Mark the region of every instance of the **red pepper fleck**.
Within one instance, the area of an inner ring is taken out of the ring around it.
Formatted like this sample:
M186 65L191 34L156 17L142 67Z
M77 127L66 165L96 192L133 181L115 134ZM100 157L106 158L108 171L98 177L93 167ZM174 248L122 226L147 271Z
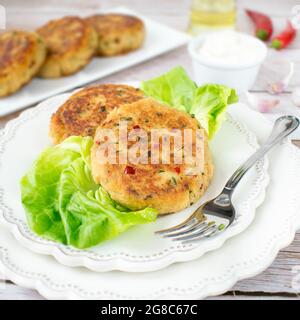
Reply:
M98 145L100 145L100 142L101 141L97 140L94 142Z
M246 10L247 14L255 24L256 29L255 32L256 36L260 39L264 41L267 41L271 36L273 32L273 25L271 19L266 15L259 12L247 9Z
M124 170L124 173L127 174L131 174L131 175L135 174L135 168L134 168L130 166L126 166Z
M135 125L134 124L133 129L140 129L140 126L139 125Z
M180 167L176 167L174 168L177 174L180 174Z
M280 49L282 49L286 47L295 39L297 31L295 29L290 21L288 21L287 26L279 35L275 36L272 40L271 47L272 47L279 50Z

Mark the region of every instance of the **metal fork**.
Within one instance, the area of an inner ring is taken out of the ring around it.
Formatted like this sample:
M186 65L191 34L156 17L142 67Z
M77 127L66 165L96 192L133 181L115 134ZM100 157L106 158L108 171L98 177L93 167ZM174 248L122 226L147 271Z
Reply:
M243 164L237 169L228 181L220 194L215 198L203 204L187 219L180 224L167 229L156 231L156 234L158 234L176 241L181 241L184 243L189 243L197 241L206 237L210 237L228 228L233 222L236 216L234 207L231 200L234 191L239 182L248 170L274 146L294 131L299 125L299 119L293 116L282 116L276 120L270 135L264 144Z

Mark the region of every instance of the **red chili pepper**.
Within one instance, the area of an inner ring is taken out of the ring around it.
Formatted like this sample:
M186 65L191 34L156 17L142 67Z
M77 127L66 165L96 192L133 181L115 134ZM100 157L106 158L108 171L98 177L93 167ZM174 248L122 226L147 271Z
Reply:
M126 166L124 170L124 173L127 174L131 174L131 175L135 174L135 168L134 168L130 166Z
M288 21L287 26L279 35L275 36L272 40L271 47L275 48L276 49L281 49L286 47L295 39L297 31L295 29L290 21Z
M271 36L273 32L273 25L271 19L266 15L259 12L246 9L247 14L252 20L255 24L256 28L255 33L258 38L264 41L268 41Z
M174 169L177 174L180 174L180 167L175 167Z

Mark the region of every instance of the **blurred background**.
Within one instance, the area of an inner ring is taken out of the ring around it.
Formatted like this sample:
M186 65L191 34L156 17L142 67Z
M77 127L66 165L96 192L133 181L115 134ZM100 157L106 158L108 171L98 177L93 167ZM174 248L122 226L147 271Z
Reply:
M292 11L295 6L300 5L299 0L194 0L87 0L29 0L25 1L17 0L0 0L0 4L4 6L6 10L7 29L13 29L22 28L32 30L50 20L67 15L79 15L84 16L96 13L100 10L124 6L142 15L178 30L194 34L206 32L205 23L213 27L221 23L225 27L230 27L249 34L254 34L255 26L246 14L245 9L253 9L268 15L272 20L274 27L274 34L281 32L285 27L288 19L292 17ZM280 114L290 113L300 117L300 109L292 102L292 94L297 88L300 100L300 45L299 31L294 41L285 49L278 51L270 49L268 57L265 62L254 85L251 89L251 93L256 95L256 99L269 99L271 104L279 101L275 108L265 115L272 120ZM179 64L183 66L192 77L193 75L192 63L185 46L139 65L100 80L97 82L111 82L138 81L153 77ZM267 87L270 82L285 78L288 74L291 62L294 64L294 73L285 89L280 95L274 96L269 94ZM300 137L299 129L296 137ZM241 97L242 102L245 97Z
M0 4L7 8L7 22L8 28L13 27L20 27L34 28L38 25L47 21L52 17L55 18L67 14L90 14L100 9L106 9L118 6L126 6L142 14L180 30L185 30L189 27L190 14L193 4L201 3L207 6L207 3L219 2L219 7L226 7L227 3L236 2L236 6L238 11L237 18L237 28L240 30L246 30L248 21L243 18L243 9L247 7L252 9L271 14L277 28L280 28L286 21L281 18L291 15L291 8L300 3L296 0L205 0L124 0L31 0L1 0Z

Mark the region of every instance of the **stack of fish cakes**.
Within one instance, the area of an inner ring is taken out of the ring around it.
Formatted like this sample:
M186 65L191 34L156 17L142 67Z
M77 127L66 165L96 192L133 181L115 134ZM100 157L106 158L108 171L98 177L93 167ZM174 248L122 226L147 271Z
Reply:
M83 19L78 17L65 17L51 21L37 29L36 32L18 31L8 31L0 34L0 97L9 95L17 91L31 80L35 76L43 78L57 78L74 74L86 66L94 56L113 56L129 52L137 49L142 46L145 36L145 30L143 22L139 18L131 16L118 14L109 14L107 15L97 15Z
M114 131L115 137L119 137L119 122L125 119L128 123L128 129L143 129L149 136L152 129L163 128L171 130L177 129L181 131L188 129L192 130L194 137L199 127L198 122L188 114L162 104L145 96L140 90L130 86L114 84L103 84L85 88L73 94L52 116L50 126L50 136L55 145L70 136L89 136L94 137L94 143L91 154L92 174L95 182L103 187L110 195L113 200L133 210L138 210L148 207L155 208L159 214L165 214L180 211L196 201L202 196L208 187L213 175L213 166L208 144L207 134L203 133L203 171L195 170L194 175L186 174L192 169L197 169L197 164L177 164L173 161L168 164L140 164L102 163L102 159L98 152L101 147L99 143L102 129ZM152 156L147 153L147 157Z

